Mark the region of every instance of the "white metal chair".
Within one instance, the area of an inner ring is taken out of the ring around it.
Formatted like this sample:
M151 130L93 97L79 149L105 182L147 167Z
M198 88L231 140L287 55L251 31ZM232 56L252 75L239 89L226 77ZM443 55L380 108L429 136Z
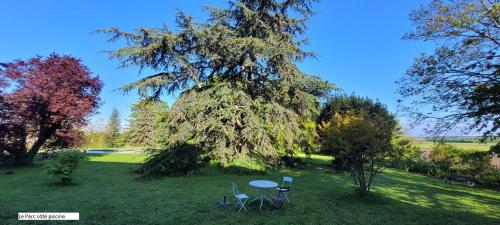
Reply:
M279 194L283 194L285 199L285 201L289 201L288 194L290 192L293 180L293 178L288 176L284 176L283 179L282 184L281 186L276 188Z
M239 193L237 186L234 182L230 182L232 183L232 189L234 196L236 199L236 203L235 207L240 206L238 213L243 209L247 212L245 205L249 198L249 196L245 194Z

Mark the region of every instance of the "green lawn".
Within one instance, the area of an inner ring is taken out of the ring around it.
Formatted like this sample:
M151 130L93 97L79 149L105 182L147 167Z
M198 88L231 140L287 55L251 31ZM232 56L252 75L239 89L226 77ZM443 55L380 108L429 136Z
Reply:
M102 149L109 150L138 150L145 149L145 147L141 146L132 146L128 145L117 147L111 147L96 145L86 145L82 147L86 150L104 150Z
M135 180L136 175L130 172L145 156L141 154L111 154L91 157L76 172L75 185L65 187L53 184L39 162L32 168L17 169L14 175L0 174L0 224L17 224L17 212L80 212L80 224L399 224L500 224L500 193L490 190L480 189L475 191L462 186L443 187L441 180L418 175L391 170L387 170L376 180L375 197L368 200L360 200L354 195L351 178L347 175L334 173L327 169L328 157L317 156L309 167L298 169L273 171L266 175L254 175L242 176L222 174L211 176L203 176L197 175L146 180ZM295 178L290 198L291 202L282 209L275 209L268 206L259 212L257 204L250 205L248 213L237 214L233 207L221 208L215 204L224 194L230 195L230 180L238 183L242 192L246 193L253 197L257 196L257 191L248 186L249 181L255 179L268 179L279 181L283 175L290 175Z
M463 150L474 151L487 151L491 149L489 148L495 144L493 142L487 143L465 143L451 142L447 142L450 144L459 148ZM432 147L436 144L434 142L430 141L422 141L417 144L422 148L434 148Z

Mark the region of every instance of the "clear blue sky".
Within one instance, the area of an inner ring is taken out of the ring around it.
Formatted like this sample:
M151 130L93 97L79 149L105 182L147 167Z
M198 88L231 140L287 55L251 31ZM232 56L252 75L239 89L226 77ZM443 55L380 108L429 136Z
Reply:
M139 75L137 68L118 68L118 61L109 60L106 54L100 52L120 48L120 43L113 44L106 42L107 37L101 34L92 34L96 29L114 27L129 30L140 27L158 27L164 24L173 25L176 8L202 20L207 16L201 9L203 5L210 5L224 6L224 0L200 0L196 1L174 0L156 1L152 0L134 1L120 1L76 0L72 1L54 0L18 0L3 2L0 17L0 62L6 62L19 58L25 59L38 54L45 56L52 52L76 56L104 81L105 86L101 95L104 102L93 120L99 122L108 117L113 107L117 107L124 121L130 113L130 105L137 101L137 96L133 93L125 95L115 90L147 74ZM337 85L347 93L354 92L359 95L377 99L386 104L391 111L395 113L397 96L394 83L411 64L414 58L424 52L432 52L432 43L400 40L403 34L412 29L408 16L411 10L429 1L419 0L406 1L396 0L324 0L314 6L316 14L311 18L307 34L310 41L308 49L316 52L319 56L318 60L308 60L299 66L306 72L315 74ZM164 96L170 106L176 96ZM421 134L421 131L412 131L413 134Z

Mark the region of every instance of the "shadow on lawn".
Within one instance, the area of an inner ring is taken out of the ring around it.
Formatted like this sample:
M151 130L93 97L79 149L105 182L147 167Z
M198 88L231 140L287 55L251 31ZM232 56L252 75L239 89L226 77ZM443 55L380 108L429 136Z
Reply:
M102 189L122 186L124 191L141 190L140 192L131 192L139 199L149 199L140 193L156 193L167 196L183 196L182 201L191 203L183 209L177 209L185 213L200 212L194 218L203 218L203 214L220 216L221 220L213 220L225 223L236 218L240 221L247 216L258 213L264 216L274 216L285 217L282 222L295 223L309 223L301 217L318 217L318 223L332 222L341 224L350 223L397 224L498 224L496 213L500 204L499 199L486 194L485 190L474 191L466 189L441 186L439 180L414 174L389 170L378 176L375 182L375 194L367 198L359 198L355 193L352 178L347 174L340 174L332 171L329 167L329 160L319 159L312 159L309 164L293 169L270 170L265 173L252 171L245 173L241 173L242 168L233 167L222 172L215 166L208 167L207 171L179 177L165 177L137 182L129 172L134 170L141 164L104 161L85 161L75 181L79 184L92 186L97 185ZM291 196L291 203L282 209L275 209L268 206L259 211L257 203L249 206L250 213L246 215L237 214L232 208L221 209L216 206L216 201L221 199L223 195L231 196L230 181L236 181L244 191L254 197L258 195L258 191L249 187L248 182L255 179L273 180L280 183L281 178L286 175L294 176L293 192ZM110 154L92 154L93 159L104 159ZM262 223L266 221L244 219L250 223ZM170 194L164 193L161 189L169 190ZM201 200L191 196L204 196ZM87 184L91 178L93 184ZM205 206L199 209L200 204ZM189 187L188 191L183 187ZM143 210L151 210L147 207Z
M405 186L404 182L388 183L378 183L376 191L372 195L362 198L355 194L353 182L350 176L345 174L339 174L313 180L307 178L312 175L306 171L294 173L294 182L305 182L306 185L297 183L294 187L294 192L291 197L295 199L293 207L283 210L291 210L300 215L304 215L300 211L322 215L331 214L330 224L427 224L498 224L498 216L494 206L500 203L496 199L467 193L461 194L468 197L470 201L476 201L480 205L468 204L464 203L461 195L451 191L436 189L430 194L420 191L418 186ZM307 202L323 202L319 206L297 203L297 198L307 199ZM431 204L420 204L422 199L429 200ZM402 187L394 190L393 185ZM479 206L480 210L472 209ZM382 191L386 188L390 191Z
M274 170L267 171L265 170L233 165L224 167L219 165L215 165L207 164L208 165L203 165L199 168L197 170L191 171L186 174L175 175L171 175L170 177L197 176L217 176L222 174L229 175L239 175L243 176L254 175L265 175ZM113 153L100 153L98 154L93 154L89 155L87 162L91 163L95 162L110 163L124 163L122 162L117 162L109 161L105 158L110 156L117 157L117 154ZM170 176L163 176L159 175L157 176L151 175L153 176L142 177L141 180L158 179L162 179ZM129 165L134 165L135 167L131 172L138 174L136 170L140 168L142 162L130 162Z
M428 181L433 178L427 178L427 182L417 182L404 179L405 175L397 174L394 173L389 176L385 175L382 179L386 181L383 190L380 191L390 195L391 197L400 201L409 203L413 205L418 205L426 207L439 207L445 209L461 209L467 211L476 211L476 204L494 205L499 206L500 204L500 197L487 196L486 193L494 193L490 190L478 190L470 189L467 187L447 185L447 186L436 184L440 181ZM495 210L490 208L489 213L491 215L495 215Z
M322 197L328 196L334 203L335 207L342 207L346 205L358 205L355 209L363 209L361 214L370 214L370 210L380 213L380 210L385 209L393 213L391 221L401 221L396 223L406 224L406 222L415 224L444 224L440 221L449 221L445 224L476 224L480 223L491 224L498 224L499 218L497 213L500 208L500 197L496 198L492 190L485 190L481 189L475 190L460 186L444 186L440 185L440 181L434 178L424 177L418 174L406 173L395 171L389 171L377 177L374 183L374 193L368 197L361 198L354 193L354 187L352 178L346 173L336 173L331 170L325 160L314 160L315 162L310 169L312 171L320 171L332 178L317 179L321 186L327 187L329 182L338 182L334 190L321 190L324 194L318 193ZM419 217L430 218L435 218L433 219L418 221ZM410 217L413 213L420 215L415 218ZM303 170L307 171L308 167L304 167ZM300 180L301 174L297 174ZM404 218L402 221L398 218ZM417 219L411 222L408 221Z
M495 197L487 196L485 190L473 191L449 189L439 186L435 179L394 171L388 171L376 179L374 195L368 198L360 198L355 194L352 179L348 174L340 174L330 171L326 160L316 160L309 165L294 169L271 170L264 174L256 174L248 175L223 173L208 175L193 175L178 177L168 177L138 182L134 180L136 176L128 173L138 167L138 163L102 161L84 161L75 172L75 185L68 188L52 188L46 185L46 171L35 169L24 169L11 176L0 177L0 187L9 188L29 189L30 196L12 195L11 201L26 202L34 210L42 210L48 207L55 210L73 210L81 212L81 221L90 224L104 223L111 224L113 220L102 215L113 215L123 223L151 223L164 224L173 223L176 219L181 224L191 224L197 221L218 224L362 224L498 224L498 210L500 203ZM256 203L249 205L249 213L239 214L232 207L220 208L215 204L224 195L231 196L230 181L236 181L244 192L254 197L258 195L258 190L249 187L248 182L255 179L265 179L280 182L284 175L294 176L293 189L290 196L291 202L283 208L275 209L267 205L260 212ZM15 218L11 217L21 210L20 206L4 206L5 213L0 213L0 217L14 224ZM158 215L170 215L159 220L146 220ZM143 215L144 221L129 215L135 215L139 210ZM108 154L92 155L97 159L104 159ZM25 184L28 179L31 185Z
M469 193L455 192L452 190L444 190L438 189L422 190L417 186L408 186L403 183L398 182L391 184L384 184L378 183L373 193L366 197L359 197L353 190L353 185L343 185L335 190L325 190L327 194L334 203L334 211L349 209L364 223L377 224L498 224L499 219L497 214L500 201L494 198ZM344 182L353 182L349 179L345 179ZM341 221L341 223L350 223L345 221ZM347 216L340 214L339 217Z

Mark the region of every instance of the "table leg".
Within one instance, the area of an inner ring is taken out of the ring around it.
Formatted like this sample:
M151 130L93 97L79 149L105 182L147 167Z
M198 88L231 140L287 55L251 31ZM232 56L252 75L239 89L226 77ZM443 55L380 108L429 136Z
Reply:
M260 197L260 194L259 192L259 196L256 198L248 202L251 203L253 202L261 199Z
M259 209L261 210L262 208L262 204L263 206L264 199L268 201L272 204L275 205L275 203L271 201L272 200L268 198L266 193L265 190L261 190L258 197L248 202L249 203L251 203L257 200L260 200L260 204Z
M261 209L263 204L264 196L261 192L260 199L261 197L260 201L261 199L260 204L260 211Z
M275 204L271 199L266 196L268 195L266 195L265 199L270 202L270 203L274 205Z

